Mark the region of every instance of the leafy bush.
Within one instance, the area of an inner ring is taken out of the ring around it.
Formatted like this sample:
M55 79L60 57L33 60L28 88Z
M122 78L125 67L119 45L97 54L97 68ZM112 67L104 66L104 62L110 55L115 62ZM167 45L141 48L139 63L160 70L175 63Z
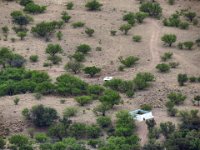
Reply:
M29 141L28 137L27 137L23 135L18 134L14 135L9 138L9 142L14 145L18 147L18 148L22 148L27 145L30 144Z
M162 12L162 8L161 8L159 3L151 2L146 2L142 3L140 7L140 11L144 12L149 14L149 16L159 18L161 16Z
M38 55L31 55L29 58L31 62L37 62L38 60Z
M93 11L100 10L103 5L96 0L92 0L88 2L87 2L85 6L88 10Z
M56 24L53 22L42 22L38 24L37 23L35 27L32 27L31 32L35 35L37 36L46 38L47 42L48 41L50 36L55 32L56 28Z
M20 0L20 5L26 6L28 4L34 2L31 0Z
M66 23L69 22L70 18L71 20L71 15L70 17L66 11L64 11L64 13L63 11L61 15L63 16L61 16L62 20Z
M149 111L152 110L152 106L148 104L143 104L139 107L143 110Z
M162 36L161 40L164 42L166 43L164 44L168 44L170 48L175 41L176 43L176 35L172 34L164 34L166 35Z
M192 22L195 17L196 17L196 13L194 12L187 12L185 13L185 17L186 17Z
M135 15L135 17L138 22L139 23L143 23L143 20L149 15L147 13L141 12L137 12Z
M68 2L66 6L68 10L72 10L74 5L73 2Z
M170 66L168 64L162 63L163 64L159 64L156 66L156 70L157 69L161 72L168 72L170 70Z
M104 90L104 88L102 86L98 85L90 85L88 88L88 94L93 95L91 96L95 95L99 96L102 95L102 94Z
M136 36L132 36L134 37L132 38L134 42L140 42L142 38L140 35L134 35Z
M169 138L170 134L172 134L175 130L175 124L174 124L171 122L167 122L163 123L160 123L160 125L161 133L167 138Z
M94 33L94 29L88 28L86 28L85 33L90 37L92 37Z
M101 71L101 69L97 67L93 66L91 67L86 67L82 70L86 73L84 74L88 74L91 76L89 77L94 77L95 75Z
M177 62L170 62L169 65L171 68L177 68L178 65L179 67L179 63Z
M86 136L86 125L82 123L75 123L71 125L69 129L70 133L71 136L77 138L81 138Z
M164 26L175 27L180 27L181 21L179 14L175 13L176 14L172 14L167 20L166 17L163 21Z
M44 143L47 142L48 138L46 134L44 133L36 133L34 137L36 141L40 143Z
M25 15L20 11L14 11L11 13L12 19L12 21L20 26L20 28L21 30L23 26L25 26L31 22L32 20L30 16Z
M78 46L76 50L78 52L82 52L80 53L87 54L90 50L91 52L91 47L89 45L85 44L82 44Z
M38 5L33 2L31 3L27 3L29 4L25 5L24 11L26 11L30 13L42 13L46 10L46 6L42 6Z
M111 118L109 117L103 116L99 116L101 117L98 117L96 121L97 121L97 124L103 128L108 127L110 126L112 122L111 123Z
M80 62L74 61L69 61L65 66L65 70L70 71L71 71L75 74L79 73L83 66Z
M184 86L184 83L188 81L188 79L187 74L178 74L178 75L177 79L180 86Z
M173 54L174 53L168 52L167 52L162 55L164 56L161 56L162 61L166 61L172 58Z
M87 93L88 84L83 81L80 79L71 75L66 74L59 76L56 80L56 89L57 93L63 96L73 96L82 95Z
M167 96L170 101L177 105L183 103L185 101L186 97L185 95L182 95L182 93L171 92L171 93L167 95L169 96Z
M132 26L135 24L135 14L132 12L130 12L128 13L123 16L123 20L126 21L127 21L128 24ZM126 28L128 28L127 26ZM125 27L124 26L124 28L125 28Z
M38 127L43 127L52 125L57 118L58 118L57 111L55 109L48 107L46 107L40 104L41 105L36 105L31 108L30 111L30 115L29 113L30 119L33 123L35 125Z
M120 102L121 98L119 94L119 93L116 92L112 90L107 89L109 90L105 90L103 95L100 97L100 101L103 103L112 107L115 105L118 105Z
M101 130L100 130L99 126L95 125L90 125L86 127L87 137L90 138L98 138L100 135Z
M196 82L197 80L198 79L194 76L193 76L189 78L189 81L192 82Z
M61 31L58 31L56 34L56 35L58 39L58 40L62 40L63 34Z
M79 28L84 26L86 24L82 22L76 22L71 25L75 28Z
M66 118L72 117L76 115L78 113L78 109L75 107L69 107L65 109L63 113L63 117Z
M188 29L189 27L189 23L185 22L181 22L179 25L180 28L183 29Z
M136 64L136 63L139 59L139 58L134 56L130 56L124 59L121 57L119 59L122 64L127 67L131 67Z
M123 32L124 32L125 35L127 35L129 30L131 29L131 25L129 24L124 24L120 26L119 30Z
M72 59L73 57L77 62L81 62L85 60L85 55L81 52L74 52L76 53L72 55Z
M76 97L75 99L81 106L85 106L84 105L89 103L93 100L91 96L79 96L81 97Z
M186 49L191 50L194 44L194 42L190 41L186 41L188 42L184 42L183 44Z
M3 149L6 144L6 143L2 137L0 137L0 149Z
M20 99L16 97L14 100L13 100L15 105L19 105L18 104L20 100Z

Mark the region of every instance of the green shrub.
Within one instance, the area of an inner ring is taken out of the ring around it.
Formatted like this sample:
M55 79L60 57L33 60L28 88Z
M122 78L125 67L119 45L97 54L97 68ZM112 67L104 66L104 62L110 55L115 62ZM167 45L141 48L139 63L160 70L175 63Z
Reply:
M92 0L88 2L87 2L85 6L87 9L91 11L95 11L100 10L103 5L96 0Z
M173 5L174 5L175 1L176 0L168 0L168 4Z
M156 69L160 70L158 71L165 73L163 72L168 72L170 70L170 66L168 64L162 63L163 64L158 64L156 67Z
M140 35L134 35L136 36L132 36L134 37L132 38L134 42L140 42L142 38Z
M181 22L179 25L180 28L183 29L188 29L189 27L189 23L185 22Z
M29 58L31 62L37 62L38 60L38 55L31 55Z
M101 130L100 130L99 126L95 125L90 125L86 127L87 137L90 138L98 138L100 135Z
M183 49L184 45L183 47L183 43L179 42L178 45L177 45L179 49Z
M132 26L135 24L135 14L132 12L130 12L128 13L123 16L123 20L126 21L127 21L128 24ZM128 27L129 26L126 27L127 29ZM125 29L125 25L124 28Z
M161 56L161 60L164 61L166 61L172 58L173 54L174 53L168 52L167 52L162 55L164 56Z
M99 96L102 95L102 94L104 90L104 88L102 86L98 85L90 85L88 88L88 94L93 95L91 96L95 95Z
M0 149L4 149L4 147L6 144L6 143L2 137L0 137Z
M87 93L88 84L80 79L74 76L66 74L62 75L58 77L57 77L55 85L56 85L56 89L57 93L63 96L73 96L82 95Z
M67 10L72 10L74 5L73 2L68 2L66 6L67 8Z
M58 39L58 40L62 40L63 35L61 31L58 31L56 35Z
M139 107L143 110L149 111L152 110L152 106L148 104L143 104Z
M101 116L96 119L98 120L96 120L98 125L103 128L108 127L110 126L112 122L111 123L111 118L106 116Z
M146 2L142 3L140 7L140 11L144 12L149 14L149 16L159 18L161 16L162 12L162 8L161 8L159 3L153 2Z
M178 74L178 75L177 79L180 86L184 86L184 83L188 81L188 79L187 74Z
M20 5L26 6L28 4L34 2L31 0L20 0Z
M29 4L25 5L24 11L26 11L30 13L42 13L46 10L46 6L42 6L38 5L33 2L31 3L27 3Z
M46 134L44 133L36 133L34 137L36 141L40 143L44 143L48 141L48 138Z
M89 77L94 77L95 75L101 71L101 69L97 67L93 66L91 67L86 67L82 70L86 73L84 74L88 74L91 76Z
M79 28L84 26L86 24L82 22L76 22L71 25L75 28Z
M183 44L186 49L191 50L194 44L194 42L190 41L186 41L188 42L184 42Z
M170 62L169 65L171 68L177 68L179 65L179 63L177 62Z
M93 100L91 96L79 96L81 97L76 97L75 99L81 106L85 106L84 105L89 103Z
M125 35L127 35L129 30L132 28L130 24L124 24L120 26L119 30L122 32L124 32Z
M12 144L18 147L19 148L21 148L29 144L29 140L28 137L27 137L23 135L17 134L12 136L9 138L10 145L11 144Z
M73 137L77 138L81 138L86 136L86 125L82 123L75 123L71 125L69 129L70 135Z
M15 105L19 105L18 104L20 100L20 99L16 97L14 100L13 100Z
M76 50L76 51L80 52L84 54L87 54L90 50L91 52L91 47L89 45L85 44L82 44L78 46Z
M112 36L115 36L117 32L116 30L111 30L110 33Z
M171 92L171 93L167 95L168 99L175 104L178 105L184 102L186 98L186 96L181 93Z
M192 22L195 17L196 17L196 13L194 12L186 12L185 15L186 19L187 18Z
M72 117L76 115L78 113L78 109L75 107L69 107L65 109L63 113L63 117L66 118Z
M137 12L135 15L135 17L138 22L139 23L143 23L143 20L149 15L147 13L141 12Z
M198 79L194 76L193 76L189 78L189 81L192 82L196 82L197 80Z
M43 127L52 125L57 118L58 118L57 111L55 109L48 107L46 107L42 105L37 105L33 106L30 110L30 119L33 123L35 125L38 127Z
M162 36L161 40L164 42L166 43L164 44L168 44L170 48L175 41L176 43L176 35L172 34L164 34L166 35Z
M79 73L83 67L83 66L80 62L74 61L69 61L65 66L65 70L68 71L70 71L74 73L75 74Z
M71 20L71 15L70 17L66 11L62 12L61 16L62 14L61 18L65 23L69 22L70 18Z
M134 56L130 56L124 59L121 57L119 59L121 63L125 66L129 68L130 67L131 67L136 64L137 61L139 61L139 58Z
M85 33L90 37L92 37L95 31L93 30L95 29L87 28L86 27Z
M80 52L74 52L76 53L72 55L72 59L73 57L77 62L81 62L85 60L85 56L84 53Z

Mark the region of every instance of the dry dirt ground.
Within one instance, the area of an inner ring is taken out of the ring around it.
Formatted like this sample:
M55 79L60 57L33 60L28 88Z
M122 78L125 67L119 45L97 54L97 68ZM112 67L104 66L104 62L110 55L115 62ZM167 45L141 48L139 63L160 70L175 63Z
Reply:
M166 95L171 91L181 91L187 95L187 100L184 105L179 109L191 109L196 108L190 103L193 96L200 93L200 84L192 84L190 83L186 86L180 88L177 83L177 74L182 73L199 76L200 72L199 68L200 54L199 48L197 47L190 51L183 50L179 50L175 47L169 48L164 46L160 39L163 34L168 33L173 33L177 35L177 44L179 41L196 40L200 35L200 30L199 26L190 26L189 30L183 30L163 26L161 20L149 18L145 19L144 24L134 26L126 37L118 30L120 25L124 23L122 19L123 14L130 11L135 12L139 10L139 2L136 0L100 0L103 5L102 11L96 12L89 12L85 10L84 5L87 0L73 0L75 6L73 10L67 12L73 17L68 24L61 30L64 36L62 41L58 41L56 37L51 37L51 43L58 43L63 47L64 51L61 64L50 68L43 67L43 63L47 60L47 56L45 53L45 49L48 43L42 39L36 38L31 34L28 34L24 41L20 41L14 32L10 30L8 41L0 40L0 47L4 46L9 47L15 51L28 59L30 55L39 55L39 62L35 63L27 62L25 67L34 70L44 70L48 72L53 79L65 72L63 68L69 59L68 56L74 53L77 45L82 44L89 44L93 49L84 63L85 66L89 66L94 65L102 68L101 75L92 79L81 73L78 76L90 83L94 83L103 84L102 80L104 76L112 76L116 78L131 79L139 72L146 71L153 73L157 79L148 90L137 92L134 98L129 99L123 96L124 104L117 106L111 111L108 114L114 118L116 112L121 109L132 110L138 108L140 104L149 103L154 106L153 112L157 124L164 121L168 121L179 122L176 118L168 117L166 110L163 106L166 101ZM23 95L17 95L20 99L19 105L15 106L12 100L17 96L7 97L0 97L0 119L3 123L5 128L9 128L11 133L25 132L29 126L24 121L21 115L22 109L26 107L31 108L33 105L42 103L42 104L56 108L61 115L63 109L69 106L79 106L72 98L65 98L49 96L43 97L41 101L36 100L32 94L27 94ZM36 3L47 5L47 10L44 14L33 15L34 22L28 26L29 29L37 23L44 21L56 20L60 19L61 12L67 9L63 6L68 1L60 0L35 0ZM166 0L158 0L162 7L164 17L168 17L177 10L192 8L200 17L200 2L193 0L177 0L176 4L172 6L168 5ZM165 52L174 52L173 60L179 62L180 66L176 69L172 69L169 73L164 74L158 73L155 67L160 61L160 56ZM11 29L13 25L11 20L10 13L15 10L19 10L23 8L14 2L7 3L0 1L0 27L8 25ZM97 102L83 108L79 108L79 114L73 120L89 123L95 123L95 117L92 111ZM123 72L118 71L119 62L117 57L121 56L125 57L131 55L138 56L140 59L137 65L133 68L127 69ZM94 37L88 38L84 31L85 28L76 29L72 28L71 24L77 21L81 21L85 22L86 26L95 29ZM138 129L137 131L142 139L142 143L146 142L146 136L147 132L146 125L137 123ZM143 40L139 43L135 43L131 40L133 35L141 35ZM117 30L117 36L110 36L110 30ZM66 99L66 104L60 104L60 99ZM102 47L102 51L95 51L96 47ZM10 39L14 37L17 39L13 44ZM82 110L86 110L84 114Z

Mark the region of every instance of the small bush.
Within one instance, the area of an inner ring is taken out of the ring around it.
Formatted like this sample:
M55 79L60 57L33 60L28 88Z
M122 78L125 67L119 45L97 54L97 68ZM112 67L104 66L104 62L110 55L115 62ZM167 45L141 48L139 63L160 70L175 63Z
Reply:
M125 35L127 35L129 30L133 27L129 24L123 24L125 25L121 25L119 29L122 33L123 31Z
M184 83L188 81L188 77L187 74L178 74L178 75L177 79L180 86L184 86Z
M117 32L116 30L111 30L110 33L112 36L115 36Z
M88 74L91 76L89 77L94 77L98 72L99 74L101 70L102 69L94 66L91 67L86 67L82 70L86 73L84 74Z
M165 73L163 72L168 72L170 70L170 66L167 64L161 63L163 64L158 64L156 67L156 69L160 70L158 71Z
M44 133L36 133L34 137L36 141L40 143L44 143L47 142L48 138L46 134Z
M103 5L96 0L92 0L88 2L87 2L85 6L87 9L91 11L95 11L100 10Z
M193 76L189 78L189 81L192 82L196 82L197 80L197 78Z
M86 28L85 33L90 37L92 37L94 33L94 29L88 28Z
M63 35L61 31L58 31L56 35L58 39L58 40L62 40Z
M13 100L15 105L19 105L18 104L20 100L20 99L16 97L14 100Z
M136 64L137 61L139 61L139 58L134 56L130 56L124 59L121 57L119 59L121 63L125 66L129 68L130 67L131 67Z
M29 58L31 62L37 62L38 60L38 55L31 55Z
M76 115L78 113L78 109L75 107L69 107L65 109L63 113L63 117L66 118L72 117Z
M169 65L171 68L177 68L179 65L179 63L177 62L170 62Z
M84 27L85 23L81 22L76 22L71 25L75 28L79 28Z
M69 22L70 18L71 20L71 15L70 17L66 11L62 12L61 16L62 14L61 18L65 23Z
M80 52L84 54L87 54L90 50L91 52L91 47L89 45L85 44L82 44L78 46L76 50L76 51Z
M152 106L148 104L143 104L139 107L143 110L149 111L152 110Z
M191 50L194 44L194 42L190 41L186 41L188 42L184 42L183 44L186 49Z
M98 125L103 128L108 127L110 126L112 122L111 123L111 118L106 116L101 116L96 119L98 120L96 120Z
M161 37L161 39L164 43L165 41L165 44L168 44L170 48L172 45L172 44L176 42L176 35L172 34L165 34L165 35Z
M161 60L164 61L166 61L172 58L173 54L174 53L168 52L167 52L162 55L164 56L161 56Z
M181 93L171 92L171 93L167 95L168 99L175 104L178 105L184 102L186 98L186 96Z
M188 29L189 27L189 23L185 22L181 22L179 25L180 28L183 29Z
M25 6L24 11L26 11L30 13L42 13L46 10L46 6L41 6L36 4L32 2L33 3L29 3Z
M184 48L183 43L179 42L177 46L179 49L183 49Z
M66 6L67 8L67 10L72 10L74 5L73 2L68 2Z
M85 60L85 55L81 52L74 52L76 53L72 55L72 59L73 57L77 62L81 62Z
M92 97L90 96L79 96L81 97L76 97L75 99L81 106L85 106L83 105L90 103L92 101Z
M0 149L4 149L4 147L6 144L6 143L2 137L0 137Z
M140 35L134 35L136 36L132 36L134 37L132 38L134 42L140 42L142 38Z

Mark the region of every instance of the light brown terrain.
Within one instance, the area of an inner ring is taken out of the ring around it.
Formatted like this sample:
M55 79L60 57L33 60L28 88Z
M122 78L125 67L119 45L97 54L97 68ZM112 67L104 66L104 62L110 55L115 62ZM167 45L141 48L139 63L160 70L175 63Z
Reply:
M45 53L45 49L48 43L43 39L37 38L30 34L26 37L24 41L19 40L14 31L10 31L8 41L0 40L0 47L9 47L29 60L29 56L37 54L40 60L36 63L26 62L26 68L33 70L38 70L47 71L53 79L66 72L63 67L69 60L68 56L74 53L77 45L82 44L89 44L93 48L89 55L84 63L85 67L94 65L102 68L101 74L94 78L90 78L82 73L77 75L89 83L94 83L103 84L103 78L106 76L112 76L116 78L127 79L132 79L139 72L150 72L155 75L156 80L146 91L137 92L133 98L128 98L122 95L124 103L114 107L114 109L109 111L108 115L113 116L113 121L116 112L121 109L132 110L137 109L142 104L147 103L154 106L153 113L157 124L164 121L170 121L178 123L177 118L173 118L168 116L164 105L167 99L166 96L170 91L180 91L187 95L187 99L184 105L178 107L178 109L200 109L192 105L191 100L195 95L200 93L200 83L188 83L187 86L179 87L177 81L177 75L180 73L186 73L190 76L194 75L199 77L200 73L200 47L194 47L192 51L182 50L178 50L175 45L171 48L165 47L160 39L166 33L172 33L177 35L177 42L190 40L195 41L200 35L200 27L191 25L188 30L183 30L171 27L164 27L161 20L150 18L145 19L142 25L137 24L131 30L127 36L123 35L119 30L120 25L124 23L122 19L123 14L130 11L135 12L139 10L139 1L135 0L100 0L103 5L102 11L92 12L86 11L84 5L86 0L73 0L75 6L73 10L67 12L73 17L68 24L61 30L64 36L62 41L58 41L56 37L52 37L50 43L59 43L65 51L62 55L62 64L48 68L43 67L43 63L47 60L47 56ZM55 108L61 114L65 107L78 105L73 98L68 98L49 96L45 96L39 101L31 94L27 94L21 95L0 97L0 125L3 124L1 128L9 128L11 133L24 132L26 133L26 129L30 126L23 119L21 112L25 107L30 108L34 105L41 104ZM33 15L34 21L28 28L42 21L56 20L60 19L60 15L62 11L66 10L65 5L67 1L61 0L35 0L36 3L47 5L47 11L42 14ZM163 13L164 17L168 17L177 10L192 8L200 17L200 3L196 1L182 0L177 1L175 5L171 6L164 0L158 0L163 9ZM8 24L11 30L13 26L10 15L11 11L23 9L20 5L15 2L4 2L0 1L0 27ZM154 66L161 62L160 57L164 52L173 52L173 60L180 63L177 69L173 69L168 73L159 73ZM95 123L96 120L92 110L97 104L93 103L85 107L81 107L77 116L71 119L77 121L91 123ZM130 55L137 56L141 59L135 67L127 69L123 72L118 71L119 62L118 57L121 56L125 57ZM95 29L94 37L88 38L84 31L85 28L75 29L70 24L77 21L81 21L85 22L86 26ZM145 123L137 123L139 136L142 138L142 143L146 142L147 131ZM132 35L142 35L142 41L138 43L132 41ZM13 100L16 96L20 98L19 106L14 105ZM110 36L110 30L117 30L117 36ZM13 44L10 40L13 36L17 39ZM61 98L66 100L66 104L60 104ZM102 51L95 51L96 47L102 47ZM86 110L84 114L82 110Z

